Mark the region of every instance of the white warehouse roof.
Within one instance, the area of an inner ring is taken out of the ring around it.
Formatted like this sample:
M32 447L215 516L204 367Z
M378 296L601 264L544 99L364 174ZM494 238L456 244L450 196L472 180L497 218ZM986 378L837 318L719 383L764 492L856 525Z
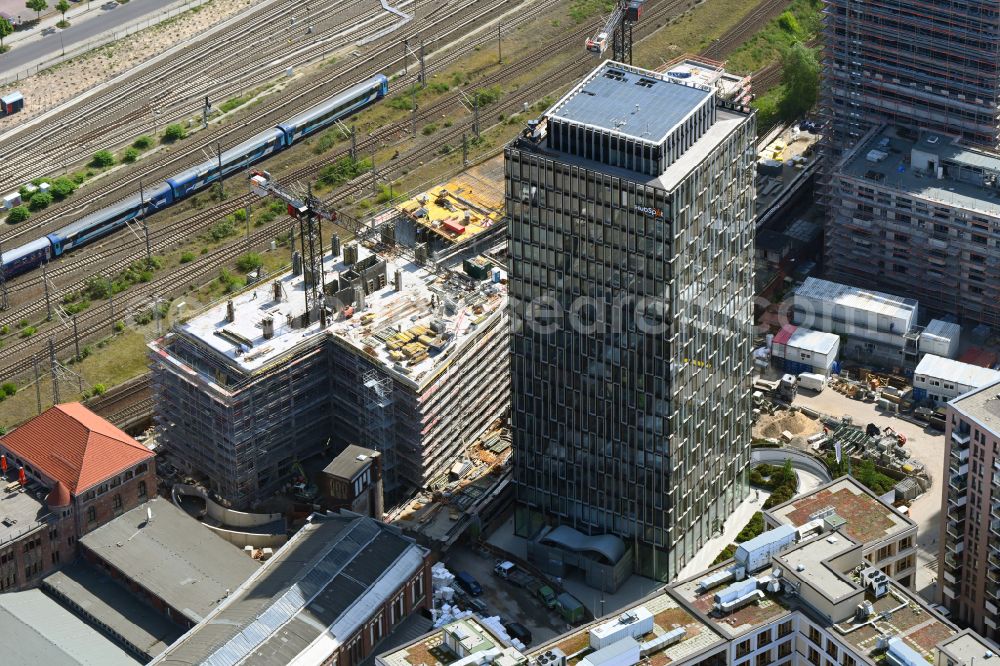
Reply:
M915 370L915 375L922 375L949 381L959 385L968 386L978 388L990 383L1000 380L1000 371L990 369L926 353Z
M798 327L785 344L788 347L809 351L820 354L827 355L832 352L839 343L840 337L835 334Z
M923 335L933 336L939 338L947 340L959 339L961 332L961 327L959 324L938 319L932 319L927 325L924 330Z
M795 291L795 296L819 301L823 301L842 306L908 320L914 319L919 304L916 300L828 281L809 276Z

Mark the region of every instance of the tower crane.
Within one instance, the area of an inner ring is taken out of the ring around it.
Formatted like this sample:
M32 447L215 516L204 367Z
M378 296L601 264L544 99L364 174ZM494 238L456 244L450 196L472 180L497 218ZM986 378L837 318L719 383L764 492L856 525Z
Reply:
M601 56L607 49L610 43L612 47L612 59L619 62L632 64L632 26L640 19L644 0L618 0L613 10L600 31L586 40L586 49Z
M338 219L337 213L324 207L321 201L312 195L310 186L303 197L274 180L267 171L255 170L250 172L250 185L253 192L260 196L275 196L286 203L288 215L299 223L299 235L304 283L305 311L303 315L303 327L318 318L323 326L327 326L327 315L324 301L325 287L325 277L322 263L323 243L320 219L333 222ZM290 242L294 244L294 237L290 235Z

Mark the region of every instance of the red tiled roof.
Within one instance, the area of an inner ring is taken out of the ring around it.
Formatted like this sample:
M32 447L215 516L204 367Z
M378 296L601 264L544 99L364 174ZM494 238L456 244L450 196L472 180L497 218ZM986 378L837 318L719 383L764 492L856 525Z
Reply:
M112 424L90 411L80 403L65 403L53 407L20 426L0 440L6 448L50 478L62 483L74 495L100 483L122 471L154 456L152 452Z
M71 502L71 496L69 491L61 481L57 481L55 487L51 490L46 499L46 504L52 508L68 506Z

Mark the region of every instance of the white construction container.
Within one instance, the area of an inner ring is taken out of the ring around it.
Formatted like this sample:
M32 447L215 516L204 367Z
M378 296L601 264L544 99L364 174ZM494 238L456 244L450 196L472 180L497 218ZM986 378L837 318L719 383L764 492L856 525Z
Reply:
M19 192L15 192L4 196L3 199L3 208L8 210L17 206L21 205L22 202L21 197Z
M653 616L643 605L624 612L615 619L592 628L589 633L589 640L591 648L599 650L615 643L626 637L637 638L653 630Z
M919 303L915 300L809 277L796 290L793 297L794 319L797 325L840 335L846 335L900 347L904 346L903 336L916 326Z
M752 539L741 544L737 549L734 558L736 562L744 567L748 573L756 571L769 566L772 555L776 554L795 543L797 536L797 529L789 524L784 524L763 533Z
M714 602L718 604L724 604L743 597L757 589L758 582L756 578L751 577L741 581L730 585L714 595Z
M918 401L928 400L937 403L947 402L963 394L991 383L1000 379L1000 371L990 369L926 353L915 369L913 379L913 398Z
M626 637L588 655L579 662L579 666L633 666L639 663L641 656L641 646L633 637Z
M919 340L919 353L924 354L932 354L946 358L953 359L957 356L961 332L961 326L956 323L935 319L930 321L921 334Z
M810 372L826 376L830 374L839 354L840 344L840 337L836 334L813 330L808 328L786 325L773 339L771 347L772 358L781 360L782 369L786 372L797 374L801 372Z

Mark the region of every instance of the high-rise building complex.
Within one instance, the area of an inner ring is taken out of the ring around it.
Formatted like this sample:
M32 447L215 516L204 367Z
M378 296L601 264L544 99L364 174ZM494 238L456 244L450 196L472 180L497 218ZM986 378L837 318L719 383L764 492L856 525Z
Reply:
M978 0L963 3L925 2L918 0L826 0L822 105L826 114L834 156L839 155L839 148L853 146L871 126L887 123L958 134L971 146L994 149L1000 139L1000 63L996 51L1000 36L1000 10L995 3Z
M507 208L510 224L512 331L512 414L517 492L516 531L527 538L556 523L590 535L613 535L625 541L636 572L663 581L675 575L746 495L750 440L755 118L747 109L718 98L714 89L612 61L598 66L505 149Z
M1000 638L997 619L1000 606L1000 470L1000 382L995 382L953 400L947 404L945 478L943 488L938 581L942 604L949 606L957 621L968 625L993 640Z

